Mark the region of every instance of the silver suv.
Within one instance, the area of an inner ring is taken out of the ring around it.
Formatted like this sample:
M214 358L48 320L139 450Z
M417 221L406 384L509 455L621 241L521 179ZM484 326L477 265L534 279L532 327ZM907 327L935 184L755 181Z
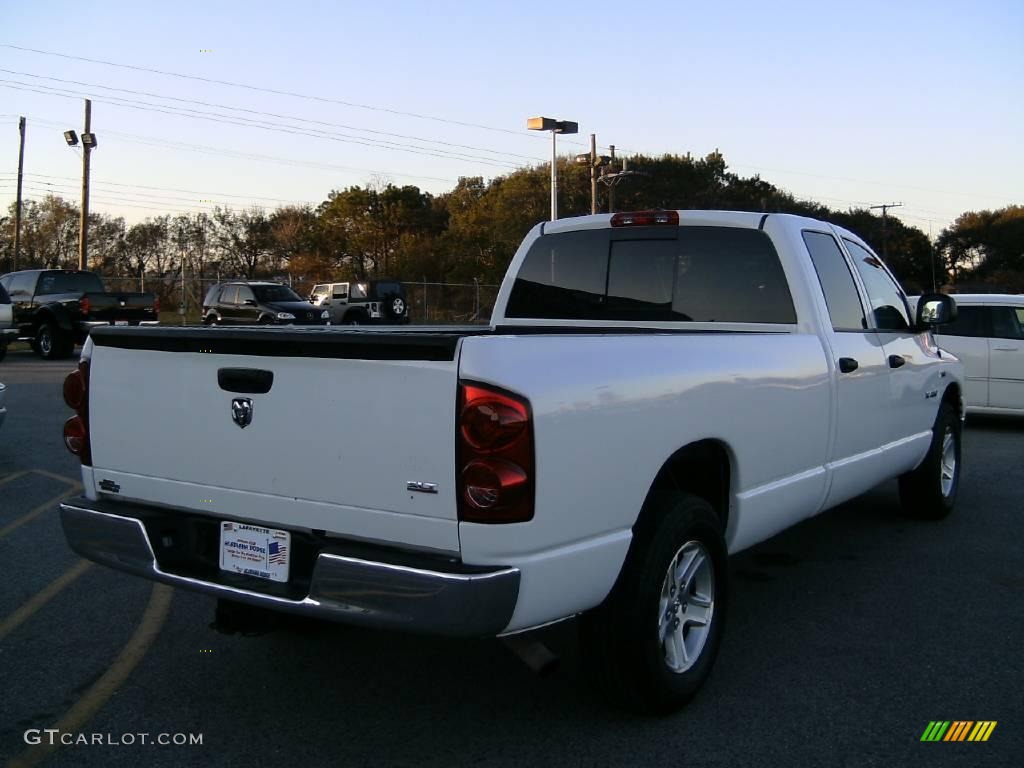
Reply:
M313 287L310 297L312 303L329 311L332 323L353 325L374 324L409 324L409 306L402 283L396 280L375 280L318 284Z

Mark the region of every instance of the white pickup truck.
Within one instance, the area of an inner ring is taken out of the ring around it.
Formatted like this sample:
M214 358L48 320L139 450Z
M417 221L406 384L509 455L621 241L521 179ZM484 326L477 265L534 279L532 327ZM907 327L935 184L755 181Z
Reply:
M722 636L727 592L727 556L897 476L904 507L914 515L940 519L952 510L961 466L962 366L934 344L929 328L956 315L948 296L924 295L914 316L891 273L856 235L825 222L788 215L729 212L656 211L575 218L539 224L530 232L510 264L488 327L322 328L96 328L64 390L75 413L64 429L67 446L81 457L84 496L62 504L63 529L72 548L89 559L143 577L233 601L369 626L457 636L506 636L580 614L582 651L621 699L644 709L667 711L687 701L709 673Z

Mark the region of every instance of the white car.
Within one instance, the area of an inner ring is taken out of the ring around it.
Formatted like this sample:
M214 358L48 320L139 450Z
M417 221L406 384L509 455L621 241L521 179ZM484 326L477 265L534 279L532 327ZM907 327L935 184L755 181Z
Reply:
M16 340L18 336L18 332L13 323L13 306L7 293L3 286L4 285L0 285L0 361L5 357L8 343Z
M965 400L968 412L1024 415L1024 294L953 294L958 310L957 318L951 323L941 325L936 328L935 337L941 348L948 350L962 361L966 370Z
M915 316L890 271L857 235L829 223L790 215L688 210L596 215L537 224L512 258L488 327L324 328L104 328L94 331L63 391L75 414L65 425L66 446L81 458L84 495L61 505L65 535L74 551L110 567L231 601L383 628L458 636L515 634L580 614L584 656L624 701L663 712L692 697L710 671L725 626L729 552L740 551L894 477L907 513L936 520L952 512L959 482L963 367L934 344L929 325L953 318L955 303L949 296L927 295Z

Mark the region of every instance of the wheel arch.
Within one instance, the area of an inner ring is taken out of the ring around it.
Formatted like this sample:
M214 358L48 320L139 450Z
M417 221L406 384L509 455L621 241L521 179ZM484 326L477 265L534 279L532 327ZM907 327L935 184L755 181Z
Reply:
M37 310L32 319L33 336L43 324L49 322L54 324L61 330L69 332L73 330L68 313L57 305L45 305Z
M942 403L948 403L956 409L958 416L962 419L965 413L965 405L963 399L962 391L959 383L954 381L947 386L942 398Z
M678 493L688 493L704 499L710 504L720 522L723 534L727 535L730 522L731 492L735 462L733 452L724 441L710 438L690 443L674 451L663 463L652 482L634 528L635 533L647 529L664 513L664 505L658 504L657 499L665 494Z

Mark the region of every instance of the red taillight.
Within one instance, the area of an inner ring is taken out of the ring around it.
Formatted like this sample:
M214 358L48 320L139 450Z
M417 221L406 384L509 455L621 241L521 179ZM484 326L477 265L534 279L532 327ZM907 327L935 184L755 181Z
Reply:
M79 301L79 309L81 314L86 315L90 313L91 308L89 299L86 297L82 297Z
M63 387L63 395L66 403L77 413L64 423L64 441L69 451L79 456L83 465L91 465L91 447L89 437L88 406L89 360L80 360L79 366L66 377Z
M476 384L460 384L458 404L457 456L459 469L458 486L458 503L459 519L467 522L490 523L524 522L532 519L534 503L534 464L532 422L529 404L525 399L487 386Z
M666 225L679 225L679 211L671 210L656 210L654 211L622 212L613 215L610 222L612 227Z
M85 402L86 390L85 379L81 369L76 369L69 374L64 381L63 390L63 396L66 403L72 409L77 411L82 408Z
M160 310L160 300L158 296L154 300L153 310L154 314L159 314Z
M77 415L70 418L65 422L63 431L65 443L69 451L76 455L81 455L88 439L87 436L85 425L80 416Z

